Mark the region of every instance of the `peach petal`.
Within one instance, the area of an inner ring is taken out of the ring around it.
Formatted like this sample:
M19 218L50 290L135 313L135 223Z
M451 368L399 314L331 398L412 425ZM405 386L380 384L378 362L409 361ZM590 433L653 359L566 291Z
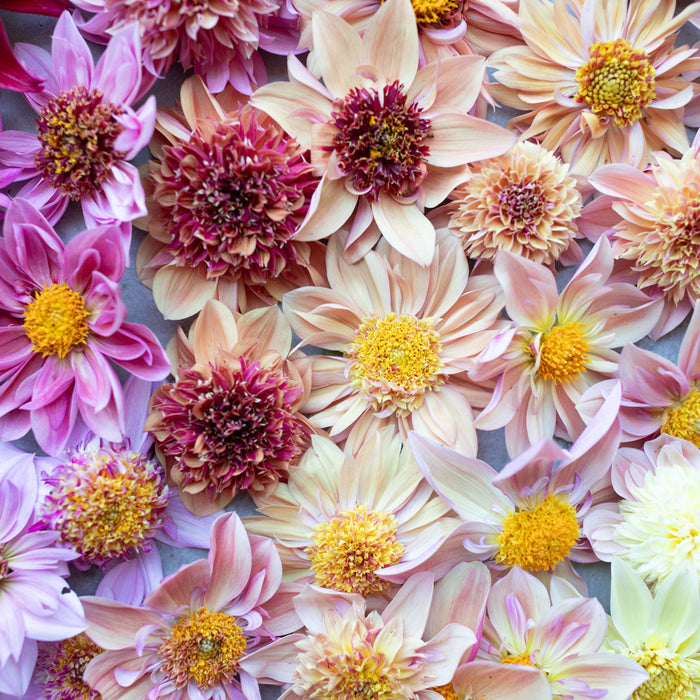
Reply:
M315 190L306 216L299 228L295 237L299 241L310 241L322 239L337 231L350 217L355 209L359 197L347 191L343 179L331 179L324 176Z
M136 636L141 628L147 625L157 625L161 618L160 614L135 606L129 606L119 602L93 596L85 596L80 599L83 606L88 624L88 632L90 637L100 646L105 649L124 649L134 645Z
M216 281L206 279L200 272L198 268L188 268L176 266L167 266L158 270L153 277L153 292L155 304L166 319L173 320L182 319L193 315L201 310L207 300L213 298L216 288Z
M220 350L229 350L234 347L238 339L238 333L232 312L221 302L210 299L204 305L198 317L190 334L194 349L195 361L205 363L209 362L217 355Z
M345 97L352 87L356 85L358 79L354 68L363 64L362 51L362 42L359 36L345 20L334 14L321 10L313 13L312 22L313 44L317 66L326 86L335 97Z

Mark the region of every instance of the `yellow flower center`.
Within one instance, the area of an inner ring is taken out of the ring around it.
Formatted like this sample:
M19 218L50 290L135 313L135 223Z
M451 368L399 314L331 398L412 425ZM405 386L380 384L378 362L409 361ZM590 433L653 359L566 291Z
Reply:
M430 690L440 695L447 700L459 700L459 697L455 691L453 686L450 682L448 684L440 686L430 688Z
M417 24L440 24L444 18L449 17L449 15L459 10L461 4L456 0L411 0Z
M575 509L559 496L548 494L545 499L531 510L523 510L509 514L506 518L502 532L498 537L499 550L495 560L509 567L518 566L527 571L533 572L552 569L557 563L564 560L578 540L580 534Z
M700 390L694 390L678 404L666 412L666 418L664 424L660 431L669 435L687 440L700 448Z
M637 689L632 696L632 700L684 700L698 697L696 684L700 679L697 672L681 657L667 648L667 642L665 638L659 639L660 635L652 635L645 644L637 650L627 650L627 655L639 663L649 673L650 678Z
M208 607L203 607L176 622L168 639L160 645L158 652L163 661L161 669L174 683L178 688L183 688L191 679L201 688L209 688L223 681L230 681L235 675L239 659L246 653L247 643L242 631L233 616L220 612L209 612Z
M519 655L509 654L501 659L500 658L500 663L509 664L525 665L532 666L536 666L532 662L529 653L525 652Z
M27 335L33 345L33 351L45 357L56 354L62 359L74 348L84 345L89 333L87 322L90 312L86 309L84 296L71 289L64 283L55 283L36 294L35 299L26 306L24 313L25 320L23 324Z
M54 654L48 660L42 660L41 655L37 667L39 677L42 683L43 697L49 700L61 700L66 697L75 700L97 700L102 696L96 691L91 689L83 679L83 675L85 668L90 661L104 650L96 644L83 632L78 635L60 642Z
M444 381L439 373L444 364L440 357L441 346L439 335L433 328L433 319L418 319L413 316L390 313L384 317L374 317L364 319L346 356L350 359L349 372L352 386L359 389L372 400L376 411L388 410L399 415L406 415L420 406L425 392L434 388Z
M588 354L589 345L583 334L583 324L576 322L563 325L556 325L549 331L543 334L540 341L538 374L541 379L561 383L570 381L585 370Z
M392 514L370 511L364 505L357 505L354 509L340 511L331 520L318 524L313 542L305 551L310 558L317 585L339 591L357 593L364 596L386 590L390 584L377 576L376 570L397 563L406 549L396 538L397 520Z
M612 41L594 43L590 47L590 59L577 69L575 77L578 84L578 90L574 98L577 102L586 103L595 114L602 117L613 118L618 127L628 126L641 118L643 111L655 97L655 70L644 51L633 49L626 39L617 39Z

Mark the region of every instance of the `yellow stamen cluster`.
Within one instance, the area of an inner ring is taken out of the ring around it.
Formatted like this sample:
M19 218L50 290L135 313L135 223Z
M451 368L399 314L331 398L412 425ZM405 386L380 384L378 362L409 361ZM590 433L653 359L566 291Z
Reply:
M626 39L617 39L612 41L596 42L590 46L590 59L577 69L575 77L579 89L573 98L578 102L586 103L596 115L606 118L613 118L618 127L628 126L641 118L643 111L655 97L655 70L644 51L632 48Z
M555 383L567 382L585 371L588 354L589 345L584 336L583 325L577 321L563 325L556 325L550 330L542 335L539 348L539 358L538 373L540 378L544 380L551 380Z
M433 328L433 319L418 319L414 316L390 314L383 317L376 316L364 319L346 356L351 360L349 371L352 386L361 390L372 399L376 411L388 410L400 415L406 415L421 405L423 394L444 381L439 374L444 364L440 357L441 347L439 335Z
M178 620L173 627L170 637L160 645L158 652L162 659L162 671L181 689L192 679L202 689L210 688L223 681L230 681L236 674L239 660L246 653L247 643L242 631L233 616L220 612L210 612L207 607L202 607L189 615Z
M412 4L417 24L430 25L440 24L446 17L459 10L461 4L456 0L412 0Z
M450 682L448 684L440 686L430 688L430 690L440 695L447 700L459 700L459 697L455 691L453 686Z
M660 431L669 435L687 440L700 447L700 390L694 390L678 404L667 411L665 417L665 421Z
M0 584L4 578L7 577L10 572L10 568L9 563L2 555L5 546L4 543L0 542Z
M358 593L364 596L386 590L390 584L376 575L376 570L397 563L406 549L396 538L398 523L392 514L370 511L363 505L358 505L353 509L340 511L331 520L318 524L312 545L306 548L305 553L309 556L317 585L344 592Z
M536 665L532 663L530 654L528 652L524 652L519 655L509 654L501 659L500 658L500 663L507 664L512 664L534 666Z
M25 320L23 324L27 335L33 346L33 351L43 356L54 355L63 358L74 348L84 345L89 333L87 321L90 313L86 308L84 297L78 292L74 291L65 283L54 283L49 287L45 286L42 291L36 293L35 300L26 305L24 313Z
M74 700L99 700L100 694L89 687L83 679L83 675L85 668L90 661L104 650L96 644L83 632L78 635L60 642L54 655L46 662L40 662L38 666L39 674L42 679L43 698L47 700L63 700L67 698Z
M523 510L511 513L506 517L502 531L498 537L499 550L495 560L508 567L519 566L528 572L548 571L568 556L571 549L577 542L580 533L575 508L560 497L550 493L544 500L530 510Z

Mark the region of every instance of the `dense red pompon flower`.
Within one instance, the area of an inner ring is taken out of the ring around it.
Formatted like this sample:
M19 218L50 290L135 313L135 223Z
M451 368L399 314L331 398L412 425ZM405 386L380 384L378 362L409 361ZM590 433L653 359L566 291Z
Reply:
M64 245L45 218L24 200L16 199L9 206L0 243L0 439L17 439L31 428L38 443L48 454L56 454L63 449L79 415L94 433L107 440L120 440L125 420L123 391L110 360L138 377L155 381L163 379L170 369L167 357L153 333L141 325L125 322L127 311L120 297L119 284L125 265L120 229L115 226L104 226L84 231Z
M324 249L322 243L294 241L294 236L309 207L310 199L319 182L308 159L308 153L268 116L223 94L218 100L211 95L199 76L192 76L181 86L182 111L160 110L157 122L158 135L151 146L155 157L149 164L149 176L145 183L149 218L138 225L148 227L149 235L140 248L137 263L140 280L153 288L156 305L166 318L180 319L199 312L208 298L222 299L231 309L245 310L278 302L286 291L309 284L324 284Z

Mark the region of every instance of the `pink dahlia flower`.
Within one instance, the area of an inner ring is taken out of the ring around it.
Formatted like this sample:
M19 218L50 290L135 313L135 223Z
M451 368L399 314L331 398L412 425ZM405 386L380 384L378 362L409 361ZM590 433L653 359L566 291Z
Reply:
M433 261L426 268L396 252L385 240L356 264L348 264L342 257L344 234L333 237L327 247L327 273L331 288L303 287L284 295L283 310L302 342L333 353L311 356L311 393L302 410L337 440L351 439L356 445L381 426L390 425L404 438L412 428L475 456L477 447L471 406L484 406L489 396L489 386L470 382L465 371L474 367L476 357L506 324L498 319L502 306L500 290L491 274L469 276L466 258L458 240L441 230Z
M74 5L95 15L79 27L89 38L105 44L110 36L129 24L137 24L143 48L143 64L154 80L178 60L184 69L194 68L195 72L203 77L212 92L219 93L229 83L241 93L248 94L267 80L266 69L258 49L284 55L295 50L298 42L297 17L284 0L179 0L175 2L160 2L152 0L74 0Z
M552 271L539 264L504 251L498 253L494 268L505 294L505 307L513 326L495 338L477 360L476 368L470 372L471 380L478 381L498 378L491 400L475 422L477 428L489 430L506 426L506 446L511 457L518 455L531 444L556 436L571 441L581 433L586 423L575 408L586 389L597 382L615 376L620 355L612 349L643 338L656 324L662 309L661 300L653 300L632 285L612 279L613 255L607 239L601 238L580 266L571 280L560 294Z
M125 322L127 312L120 296L119 285L126 263L119 227L104 226L84 231L64 245L45 218L26 201L18 198L8 208L0 250L0 430L2 439L16 439L32 428L36 440L45 451L55 455L65 447L78 415L95 434L107 440L120 441L125 423L125 411L123 391L110 360L138 377L149 380L161 380L169 373L169 361L154 334L143 326Z
M433 259L436 230L423 213L424 207L435 207L463 178L467 162L504 153L515 141L515 136L503 128L467 114L479 94L484 70L484 60L475 56L456 56L419 69L419 44L414 12L409 0L387 0L368 23L363 38L343 19L320 10L313 15L312 28L315 57L324 85L291 56L288 65L291 82L269 84L257 90L250 102L273 117L285 130L311 151L312 164L323 176L297 236L300 240L318 240L337 231L352 218L344 252L352 262L362 258L382 235L398 251L425 266Z
M33 457L8 446L0 444L0 569L0 695L19 696L27 690L37 657L37 641L63 640L85 630L85 620L79 600L74 592L66 591L67 561L76 558L75 553L55 545L59 535L54 530L38 529L35 521L34 510L38 495L38 479Z
M105 700L145 698L176 700L220 700L224 698L260 698L258 683L281 684L290 681L294 646L300 635L290 635L302 625L292 607L292 597L299 588L281 582L281 565L272 540L248 535L236 514L230 513L218 518L211 531L211 548L207 559L196 560L165 579L146 599L143 606L137 607L98 597L82 598L89 624L87 634L106 651L89 662L84 675L87 682Z
M127 162L146 146L152 135L155 121L155 98L151 97L136 112L130 106L136 98L141 81L140 44L136 26L128 27L113 37L95 66L89 47L78 32L69 13L65 12L58 20L53 36L51 53L30 44L17 44L15 51L22 63L45 83L42 90L24 95L38 114L38 134L10 131L0 133L0 175L5 183L28 180L16 196L29 200L53 224L61 217L70 201L80 201L86 222L90 226L119 221L127 222L146 213L144 194L137 169Z

